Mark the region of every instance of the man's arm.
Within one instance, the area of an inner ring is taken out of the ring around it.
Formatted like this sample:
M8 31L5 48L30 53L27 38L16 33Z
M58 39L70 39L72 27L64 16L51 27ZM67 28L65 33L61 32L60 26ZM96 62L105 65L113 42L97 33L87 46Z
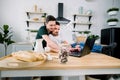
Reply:
M42 35L42 38L47 42L47 46L53 49L54 49L55 52L59 52L60 47L51 40L48 35Z

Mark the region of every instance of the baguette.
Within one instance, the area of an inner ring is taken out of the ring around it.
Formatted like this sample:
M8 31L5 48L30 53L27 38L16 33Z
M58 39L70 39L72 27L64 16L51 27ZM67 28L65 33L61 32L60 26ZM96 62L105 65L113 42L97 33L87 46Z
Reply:
M43 55L38 53L35 53L34 56L36 57L37 61L41 61L45 59Z
M44 60L44 56L40 54L36 53L32 51L20 51L12 53L12 56L17 59L22 61L29 62L41 61Z

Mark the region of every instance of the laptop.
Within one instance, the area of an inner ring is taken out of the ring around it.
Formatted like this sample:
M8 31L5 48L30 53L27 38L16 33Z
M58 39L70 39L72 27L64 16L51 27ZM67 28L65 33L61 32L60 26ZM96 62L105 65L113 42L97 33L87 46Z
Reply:
M83 48L79 53L79 51L75 52L71 52L69 55L71 56L78 57L84 56L88 54L90 54L91 51L95 42L95 39L92 39L88 37L85 42L85 44Z

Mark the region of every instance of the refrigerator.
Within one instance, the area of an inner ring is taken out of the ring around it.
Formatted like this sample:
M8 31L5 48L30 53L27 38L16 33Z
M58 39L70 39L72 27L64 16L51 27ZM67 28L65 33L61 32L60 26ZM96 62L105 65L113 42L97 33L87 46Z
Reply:
M114 28L110 28L102 29L101 32L101 44L109 45L110 44L114 42L118 43L117 44L117 46L113 49L112 54L112 56L120 59L120 27L116 27Z

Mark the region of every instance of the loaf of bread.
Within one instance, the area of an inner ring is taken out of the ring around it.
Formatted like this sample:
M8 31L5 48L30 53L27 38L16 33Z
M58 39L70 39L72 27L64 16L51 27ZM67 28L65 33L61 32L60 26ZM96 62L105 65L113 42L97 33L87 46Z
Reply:
M17 51L19 52L14 52L13 51L12 56L17 59L22 61L29 62L41 61L45 59L43 55L43 54L32 52L34 51Z
M45 59L44 55L45 57L45 55L37 53L35 53L34 56L35 56L37 61L41 61Z
M34 21L38 21L40 19L38 18L33 18Z

